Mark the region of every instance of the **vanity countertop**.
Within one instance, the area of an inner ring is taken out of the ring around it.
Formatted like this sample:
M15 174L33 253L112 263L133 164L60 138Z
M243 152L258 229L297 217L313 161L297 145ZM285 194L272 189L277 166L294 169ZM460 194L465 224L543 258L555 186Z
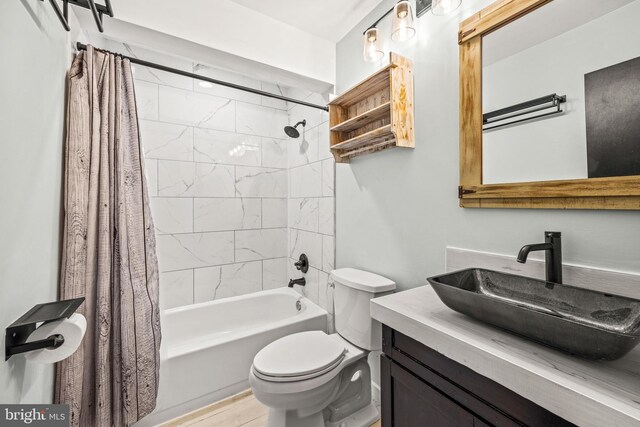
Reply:
M610 362L600 362L588 361L562 353L485 324L451 310L442 303L431 286L427 285L371 300L371 314L378 321L416 340L449 358L500 384L569 421L581 426L640 426L640 345L621 359Z

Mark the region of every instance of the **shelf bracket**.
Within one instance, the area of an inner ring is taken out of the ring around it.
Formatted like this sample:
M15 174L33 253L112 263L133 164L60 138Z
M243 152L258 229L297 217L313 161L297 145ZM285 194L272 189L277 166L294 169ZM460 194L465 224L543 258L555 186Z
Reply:
M105 0L105 5L97 4L96 5L95 0L62 0L63 4L62 11L57 2L59 0L49 0L50 3L56 15L67 32L71 30L70 29L68 14L68 8L69 4L91 10L93 16L99 31L104 33L103 20L103 16L106 15L110 17L114 17L111 0Z

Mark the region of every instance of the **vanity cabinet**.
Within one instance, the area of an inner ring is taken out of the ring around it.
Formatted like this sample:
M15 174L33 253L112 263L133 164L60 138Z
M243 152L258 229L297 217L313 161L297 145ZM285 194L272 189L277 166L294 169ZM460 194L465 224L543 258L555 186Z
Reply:
M495 382L448 358L420 343L383 324L383 355L381 355L381 386L382 396L381 409L382 427L447 427L522 426L571 426L574 425Z

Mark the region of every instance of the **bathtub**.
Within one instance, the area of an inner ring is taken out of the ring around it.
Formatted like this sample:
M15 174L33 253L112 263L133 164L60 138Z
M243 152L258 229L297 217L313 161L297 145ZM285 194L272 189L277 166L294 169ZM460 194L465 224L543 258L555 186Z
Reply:
M161 317L162 337L159 392L156 409L150 415L134 425L140 427L153 426L189 412L249 388L248 375L254 357L259 350L274 340L293 333L312 330L327 330L327 312L292 289L284 287L250 294L166 310ZM296 306L299 299L301 304L300 311Z

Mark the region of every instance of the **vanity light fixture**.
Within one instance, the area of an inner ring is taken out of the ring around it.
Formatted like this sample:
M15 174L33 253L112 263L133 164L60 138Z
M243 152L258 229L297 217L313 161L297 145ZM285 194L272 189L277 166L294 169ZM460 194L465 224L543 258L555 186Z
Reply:
M412 8L409 0L400 0L394 7L392 33L391 37L393 41L402 42L409 40L414 36L416 32L414 24L414 18Z
M364 33L364 46L363 57L366 62L376 62L382 59L384 53L381 48L380 41L378 35L378 29L375 27L367 29Z
M432 0L431 10L434 15L441 16L445 15L452 12L458 8L461 4L461 0Z
M384 55L380 42L380 35L377 26L385 17L393 12L393 17L391 39L396 42L403 42L412 38L416 33L414 12L411 3L412 0L399 0L395 5L364 31L364 42L363 57L366 62L376 62L382 59ZM444 15L453 11L459 7L462 0L416 0L417 14L418 18L431 8L433 15Z

